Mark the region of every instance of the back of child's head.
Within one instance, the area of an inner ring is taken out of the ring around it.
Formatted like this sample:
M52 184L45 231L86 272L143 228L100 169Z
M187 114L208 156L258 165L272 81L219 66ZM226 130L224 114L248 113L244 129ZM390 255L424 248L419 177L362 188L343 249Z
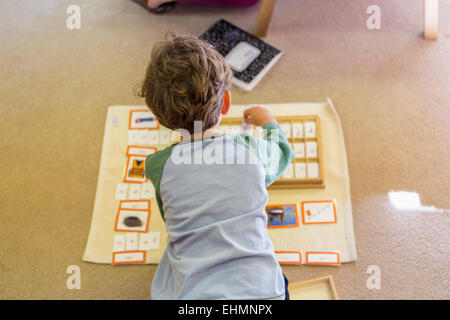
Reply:
M223 57L215 50L213 46L202 40L191 36L179 36L169 33L171 39L157 43L153 46L150 62L147 69L145 79L137 95L145 98L146 104L162 125L172 130L184 129L193 134L194 128L194 121L202 121L202 130L208 129L216 124L219 120L224 94L231 84L232 72Z

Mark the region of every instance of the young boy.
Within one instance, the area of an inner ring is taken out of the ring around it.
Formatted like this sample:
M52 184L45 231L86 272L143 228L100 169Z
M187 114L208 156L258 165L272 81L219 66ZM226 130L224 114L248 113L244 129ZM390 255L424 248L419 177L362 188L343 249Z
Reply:
M245 110L243 117L247 123L262 127L265 132L264 139L256 139L247 134L223 135L218 127L222 117L228 112L231 102L230 88L232 73L222 56L210 44L193 37L172 35L172 39L154 46L144 82L139 94L162 125L173 130L182 129L182 141L148 156L145 166L145 174L155 187L157 204L165 222L168 235L167 246L152 283L151 299L288 299L287 283L274 254L274 249L267 230L267 215L265 211L268 195L266 187L279 178L293 158L293 153L275 118L266 109L255 107Z

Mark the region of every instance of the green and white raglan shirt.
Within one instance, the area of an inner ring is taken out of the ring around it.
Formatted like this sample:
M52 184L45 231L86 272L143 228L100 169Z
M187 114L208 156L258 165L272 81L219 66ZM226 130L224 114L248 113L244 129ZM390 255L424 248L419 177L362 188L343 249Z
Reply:
M165 222L168 235L167 246L153 280L151 294L152 299L284 299L284 281L281 269L275 257L273 246L267 231L267 216L265 211L268 195L266 187L278 179L293 159L293 151L279 126L274 123L269 123L264 126L264 139L258 139L246 134L211 137L203 140L176 144L148 156L145 167L146 176L154 184L158 206Z

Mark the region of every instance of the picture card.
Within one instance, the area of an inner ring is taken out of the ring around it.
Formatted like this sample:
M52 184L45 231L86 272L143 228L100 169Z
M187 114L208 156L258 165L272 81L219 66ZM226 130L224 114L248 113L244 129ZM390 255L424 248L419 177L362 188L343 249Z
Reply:
M116 185L115 199L118 200L123 200L127 199L127 197L128 185L125 183L120 183Z
M159 123L156 118L150 111L144 110L131 110L130 112L129 125L129 129L158 129L159 127Z
M150 211L146 210L119 209L116 216L114 231L125 231L144 232L148 231L150 216Z
M150 200L122 200L124 201L120 201L119 206L120 209L142 210L150 211Z
M275 251L275 255L277 259L277 261L281 264L302 264L301 253L300 251Z
M267 227L270 228L299 227L299 224L297 206L296 204L281 204L279 205L267 205L265 210L268 217L268 223Z
M337 223L336 206L334 200L324 200L322 201L305 201L301 202L302 216L303 224L326 224Z
M123 252L113 252L113 257L112 262L114 265L125 264L134 264L145 263L145 251L125 251Z
M124 178L124 182L125 182L134 183L132 182L141 183L145 181L146 181L145 172L145 161L146 157L136 156L129 156L127 162Z
M147 156L156 152L157 150L157 148L148 146L148 147L141 146L137 146L129 145L127 148L127 156L139 156L143 157L143 156L147 157Z
M305 253L306 260L306 264L311 265L339 265L340 263L340 256L339 251L327 252L321 252L311 251Z
M143 233L140 235L140 239L139 250L152 250L159 249L160 247L160 232L150 232L148 233Z
M125 235L121 234L116 234L118 235L114 235L113 246L113 252L116 252L125 251Z

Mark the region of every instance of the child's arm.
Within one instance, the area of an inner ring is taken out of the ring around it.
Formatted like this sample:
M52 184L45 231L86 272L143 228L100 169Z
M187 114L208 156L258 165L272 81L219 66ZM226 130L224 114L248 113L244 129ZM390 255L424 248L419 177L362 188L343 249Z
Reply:
M294 154L290 145L281 129L278 125L277 121L268 110L261 107L253 107L244 111L244 120L248 123L257 126L263 127L264 131L264 139L257 139L245 134L235 136L236 142L244 145L256 153L257 157L262 163L266 172L266 186L268 186L279 178L294 158Z
M151 181L155 189L155 196L160 213L165 222L164 212L160 193L160 185L163 173L164 167L171 154L174 144L168 147L153 154L151 154L146 158L145 165L145 177Z

